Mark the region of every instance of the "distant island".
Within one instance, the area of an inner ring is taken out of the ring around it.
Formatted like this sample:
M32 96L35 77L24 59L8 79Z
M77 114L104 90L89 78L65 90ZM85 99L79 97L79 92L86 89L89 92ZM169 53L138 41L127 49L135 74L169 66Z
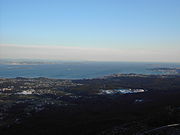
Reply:
M168 74L180 74L180 68L166 68L160 67L162 68L154 68L148 69L153 71L162 72Z
M33 61L27 60L28 61L24 60L2 60L1 59L0 64L9 65L35 65L48 64L58 64L55 62L49 62L39 61L35 61L31 60Z

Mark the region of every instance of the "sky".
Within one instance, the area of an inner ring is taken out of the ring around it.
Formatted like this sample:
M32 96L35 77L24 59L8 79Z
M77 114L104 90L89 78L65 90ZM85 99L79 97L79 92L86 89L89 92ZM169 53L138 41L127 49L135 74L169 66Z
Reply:
M64 60L116 61L120 61L167 62L180 62L180 0L0 0L0 58L14 58L41 59Z

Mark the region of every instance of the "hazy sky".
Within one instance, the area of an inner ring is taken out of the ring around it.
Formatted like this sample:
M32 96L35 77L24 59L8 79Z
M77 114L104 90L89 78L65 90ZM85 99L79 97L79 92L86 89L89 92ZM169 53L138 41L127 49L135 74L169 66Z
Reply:
M0 0L0 58L41 58L48 59L71 60L85 60L108 61L145 61L180 62L180 0Z

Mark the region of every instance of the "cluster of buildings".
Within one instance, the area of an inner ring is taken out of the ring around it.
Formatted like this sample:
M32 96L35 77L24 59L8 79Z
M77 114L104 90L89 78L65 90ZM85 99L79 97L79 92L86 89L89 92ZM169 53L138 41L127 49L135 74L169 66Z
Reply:
M54 90L60 89L64 89L70 87L76 86L80 84L73 83L72 81L68 80L53 79L43 78L20 78L6 79L2 78L4 79L0 79L0 92L4 92L11 91L13 93L17 92L18 93L27 94L34 93L38 94L49 93L54 93Z
M100 93L98 94L105 94L103 95L110 94L112 95L113 94L127 94L138 93L145 92L145 90L143 89L112 89L110 90L100 90Z

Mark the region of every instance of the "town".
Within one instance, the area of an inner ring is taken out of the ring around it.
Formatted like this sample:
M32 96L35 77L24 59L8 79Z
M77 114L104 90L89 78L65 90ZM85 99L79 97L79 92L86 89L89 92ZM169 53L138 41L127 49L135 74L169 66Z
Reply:
M138 133L140 129L141 132L160 126L179 122L180 111L178 108L180 107L180 103L177 99L180 94L180 75L152 75L130 74L114 74L100 78L75 80L65 79L55 79L39 77L40 78L25 78L21 77L13 78L0 78L0 132L6 134L11 134L15 131L21 134L26 133L26 130L29 130L28 126L31 126L25 121L33 121L33 131L28 131L29 134L33 134L34 131L43 133L43 129L47 126L49 127L45 134L49 134L53 132L57 126L54 120L57 119L61 126L56 132L67 134L71 134L74 132L83 134L88 131L88 134L95 134L99 135L109 133L114 134L114 129L116 126L116 132L125 134ZM161 118L157 112L164 112ZM85 126L84 130L79 127L83 125L84 122L86 126ZM148 117L145 119L142 118L148 113ZM127 123L131 123L126 128L124 127ZM101 130L97 129L95 125L102 128ZM156 121L154 124L154 122L150 124L150 121ZM98 121L94 120L98 117ZM47 118L47 122L43 120ZM36 123L40 123L39 127ZM43 125L43 123L47 123L47 125ZM175 129L178 133L179 129ZM69 121L71 125L67 124ZM165 115L166 119L163 119ZM101 124L105 122L105 125ZM22 129L17 127L23 127Z

